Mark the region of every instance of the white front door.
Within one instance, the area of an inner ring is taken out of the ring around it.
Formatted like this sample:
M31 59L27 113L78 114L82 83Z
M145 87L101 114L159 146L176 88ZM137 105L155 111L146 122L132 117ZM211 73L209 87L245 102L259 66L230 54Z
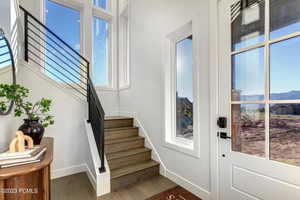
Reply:
M219 115L228 118L227 128L220 128L220 132L227 133L228 139L219 138L219 150L220 200L251 200L255 199L270 200L300 200L300 0L220 0L219 7Z

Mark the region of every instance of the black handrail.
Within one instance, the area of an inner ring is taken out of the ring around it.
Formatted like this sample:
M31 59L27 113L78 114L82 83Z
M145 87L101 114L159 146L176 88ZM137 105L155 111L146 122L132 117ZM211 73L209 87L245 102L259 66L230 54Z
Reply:
M104 146L105 137L104 132L104 125L105 113L101 104L94 86L90 77L89 61L81 55L63 40L31 14L27 10L20 6L20 8L24 13L24 52L24 57L25 61L34 63L62 82L74 89L79 94L86 98L88 103L88 121L91 125L93 132L97 148L101 161L101 165L99 169L100 173L105 172L104 155L105 151ZM31 19L36 22L34 25ZM48 48L44 45L48 45L51 49ZM53 43L50 44L47 39ZM50 50L56 51L54 53ZM83 63L79 60L85 61ZM33 29L29 27L35 27ZM74 53L74 56L70 53Z

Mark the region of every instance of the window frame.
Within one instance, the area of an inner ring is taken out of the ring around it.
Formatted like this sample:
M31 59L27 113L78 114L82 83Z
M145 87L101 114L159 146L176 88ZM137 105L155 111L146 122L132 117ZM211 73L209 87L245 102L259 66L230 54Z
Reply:
M107 85L98 85L95 83L94 83L96 88L99 89L108 89L113 87L112 79L112 51L113 47L112 38L112 31L113 27L112 26L113 18L109 15L105 15L97 9L97 11L96 12L93 8L93 19L94 21L94 17L107 21L109 24L109 30L108 45L108 59L107 57L108 63L108 67L107 71L108 83ZM94 52L92 49L92 56L91 65L93 66L93 62L92 61L94 57ZM94 41L94 37L93 33L92 34L92 48L93 46ZM93 67L91 69L91 78L93 75ZM92 29L94 28L92 25Z
M108 54L109 52L108 59L108 71L107 69L108 75L107 73L108 79L108 85L103 86L101 85L95 85L95 86L97 90L112 91L116 90L116 80L117 76L115 72L117 71L116 68L116 48L116 31L116 17L115 1L112 0L110 4L110 10L106 10L93 4L92 0L91 2L92 8L92 22L91 29L93 30L93 21L94 17L96 17L105 20L109 23L110 23L109 28L109 39L108 43L109 43L108 49L109 47ZM93 50L91 52L91 75L92 77L93 65L92 61L93 59ZM91 48L93 49L93 31L92 32L91 36L92 40Z
M130 27L129 6L129 2L127 1L119 1L119 15L118 13L119 21L119 51L119 90L125 90L130 88L130 81L131 83L130 76Z
M270 0L265 0L265 23L264 30L265 28L264 36L265 34L264 41L259 43L242 48L234 51L230 50L230 54L231 58L236 55L253 50L263 47L264 49L264 68L265 72L264 77L264 100L246 101L238 101L232 100L232 86L230 86L229 93L231 97L229 101L230 109L230 115L232 118L232 112L231 105L256 104L263 104L265 107L265 156L260 158L273 161L278 163L278 161L271 159L270 140L270 104L300 104L300 99L296 100L271 100L270 97L271 92L270 87L270 73L271 69L270 60L270 49L271 45L276 43L285 41L296 37L300 37L300 30L296 32L284 35L283 36L271 39L270 34L271 17L270 14L271 11ZM231 60L230 77L230 81L232 81L232 58ZM229 127L231 133L232 130L232 123L230 119L230 123ZM243 152L234 151L231 145L231 151L238 153L242 153ZM280 162L282 165L287 163ZM246 154L250 156L252 155Z
M188 155L198 158L200 157L200 131L199 112L200 114L199 105L199 101L200 97L199 90L199 80L200 76L199 63L197 56L199 52L197 47L199 42L198 40L198 36L193 28L193 21L189 21L189 22L185 24L166 36L164 43L164 56L163 54L165 69L164 73L165 95L165 102L164 106L165 112L164 123L165 121L164 129L163 142L162 140L164 146ZM177 69L176 44L190 36L191 34L193 37L193 45L192 50L193 54L192 59L193 67L193 140L182 138L176 136L176 103L177 81Z
M107 9L101 8L103 7L98 6L93 3L93 0L90 0L94 8L96 8L102 10L102 12L104 12L111 13L113 9L113 3L114 5L113 1L115 0L109 0L108 7Z

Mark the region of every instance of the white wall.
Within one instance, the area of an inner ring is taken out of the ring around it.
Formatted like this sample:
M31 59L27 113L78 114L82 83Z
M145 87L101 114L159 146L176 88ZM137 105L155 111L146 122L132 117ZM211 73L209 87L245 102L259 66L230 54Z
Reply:
M8 0L4 0L0 1L0 27L3 28L6 33L10 33L10 1Z
M120 91L120 111L137 112L140 119L139 119L147 131L167 169L169 177L179 177L178 182L182 183L184 182L191 187L191 190L203 196L202 198L206 198L210 195L209 134L209 115L208 66L208 39L209 1L201 0L130 0L130 14L131 25L130 32L131 36L130 40L131 52L131 89ZM198 28L197 33L200 39L200 44L197 44L200 52L200 71L201 71L200 90L203 89L200 95L202 99L200 103L200 121L202 125L200 132L200 144L201 152L200 158L196 158L162 146L162 140L164 124L164 71L163 64L164 60L163 56L163 43L166 36L191 20L193 20L194 28ZM203 119L206 120L203 124Z

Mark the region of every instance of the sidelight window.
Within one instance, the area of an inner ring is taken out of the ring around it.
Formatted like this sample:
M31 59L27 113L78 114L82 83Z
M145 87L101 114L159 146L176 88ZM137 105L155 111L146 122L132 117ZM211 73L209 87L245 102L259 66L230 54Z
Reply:
M164 58L166 59L165 80L165 132L164 145L187 154L198 157L199 155L199 137L200 133L199 118L199 103L200 99L199 92L200 89L197 80L199 80L199 65L197 68L196 49L197 34L193 30L193 25L191 21L176 30L167 36L165 53Z
M176 43L176 76L176 119L176 137L187 139L193 139L193 58L193 53L192 49L193 45L193 39L192 35L191 35Z

